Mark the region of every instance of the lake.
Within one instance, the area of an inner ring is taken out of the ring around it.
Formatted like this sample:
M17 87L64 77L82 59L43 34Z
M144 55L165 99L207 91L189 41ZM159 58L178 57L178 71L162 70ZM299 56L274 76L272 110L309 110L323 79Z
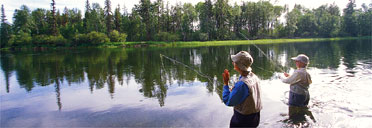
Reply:
M222 89L222 73L225 68L230 70L233 78L239 77L231 62L230 55L243 50L247 51L254 57L253 71L260 79L262 94L263 108L259 127L295 127L299 126L312 127L372 127L372 103L370 99L372 95L372 40L351 40L347 41L299 43L257 45L262 51L252 45L184 48L158 48L154 47L138 48L92 49L75 49L32 51L1 52L0 95L1 99L0 110L1 127L145 127L228 127L233 113L233 108L224 105L221 99ZM279 78L283 76L282 70L292 74L296 66L290 58L302 53L308 55L310 59L308 70L312 77L313 82L309 89L311 97L308 109L299 108L289 109L287 104L288 98L289 85L282 83ZM293 112L297 112L295 116L288 116Z

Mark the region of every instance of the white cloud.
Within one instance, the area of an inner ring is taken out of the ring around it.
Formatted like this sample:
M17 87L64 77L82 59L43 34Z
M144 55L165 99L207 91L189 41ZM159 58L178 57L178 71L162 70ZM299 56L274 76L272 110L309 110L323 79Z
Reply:
M19 9L22 4L26 5L32 10L33 10L37 8L41 8L50 9L50 6L51 0L1 0L0 3L4 5L6 13L7 18L11 23L12 21L13 14L15 9ZM308 8L315 8L327 3L329 4L336 3L340 9L341 12L343 10L342 9L346 7L346 4L350 1L348 0L272 0L270 1L276 5L283 5L288 4L291 10L292 7L293 9L294 4L299 4L303 5ZM83 11L85 10L85 1L87 0L56 0L56 5L57 9L63 11L64 7L71 8L77 8ZM129 12L134 6L134 5L139 3L139 0L111 0L111 3L113 10L119 3L122 9L124 3ZM170 5L174 5L177 3L191 3L195 5L199 2L200 2L205 0L169 0ZM372 3L372 0L356 0L357 8L359 8L362 3L366 3L367 4ZM230 5L233 5L235 2L241 5L242 1L259 1L257 0L229 0ZM95 3L99 3L103 8L104 4L104 0L89 0L90 4ZM168 0L162 0L166 2ZM150 1L154 1L156 0L152 0Z

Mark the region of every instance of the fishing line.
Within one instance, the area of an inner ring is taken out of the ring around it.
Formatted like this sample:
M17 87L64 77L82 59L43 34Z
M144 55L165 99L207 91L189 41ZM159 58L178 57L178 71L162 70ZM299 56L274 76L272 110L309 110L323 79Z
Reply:
M284 71L281 66L280 68L279 65L276 64L272 59L267 56L268 55L264 53L263 50L260 49L256 44L252 43L252 45L256 47L269 61L269 62L273 63L276 67L280 69L281 72L285 72ZM246 40L249 40L246 36L239 32Z
M278 65L270 58L257 46L253 43L252 43L266 58L270 60L271 64L272 63L277 67L283 72L284 72L281 66L280 68L279 65ZM288 104L288 100L290 100L285 96L290 94L288 94L289 92L290 91L285 91L283 95L284 95L284 99L281 101L285 104ZM246 36L239 32L245 39L249 40ZM262 70L266 70L264 69L260 68ZM269 72L271 72L270 70Z
M222 92L222 90L218 88L218 86L220 83L215 81L213 78L207 75L206 75L200 71L179 61L171 58L162 54L160 54L160 57L162 62L163 63L162 59L163 57L173 62L174 63L180 64L181 65L195 72L199 75L203 77L208 79L208 81L212 83L212 84L217 86L214 87L217 91ZM162 68L165 70L164 63L163 65L162 63Z
M212 78L204 74L198 70L196 70L196 69L189 66L183 63L171 58L166 56L162 54L160 54L161 58L164 57L173 62L173 63L177 63L183 65L185 67L190 68L188 69L192 70L201 76L205 78L207 78L211 83L211 80Z
M177 63L182 65L187 68L188 68L193 71L197 73L199 75L203 77L208 79L209 81L213 83L217 83L218 85L218 82L214 82L213 78L208 76L209 75L206 75L198 70L196 70L196 69L185 64L181 62L171 58L162 54L160 54L161 62L163 57L164 57L169 60L173 62L173 63ZM260 49L262 48L259 48L256 44L252 43L254 47L255 46L269 61L269 62L274 64L277 69L278 67L280 71L284 72L284 71L281 66L280 68L279 65L278 65L270 58L269 58L267 54ZM273 73L275 72L269 71L259 67L259 69L272 73ZM246 36L239 32L246 40L249 40ZM163 67L164 69L164 65L162 65ZM216 89L218 89L217 86Z
M256 67L259 69L270 73L274 74L274 72L267 70L264 69L260 67Z

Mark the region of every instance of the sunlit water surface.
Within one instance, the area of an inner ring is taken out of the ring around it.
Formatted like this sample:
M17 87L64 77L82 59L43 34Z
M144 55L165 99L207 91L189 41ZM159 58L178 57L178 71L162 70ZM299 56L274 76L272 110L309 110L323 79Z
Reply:
M370 99L372 95L372 49L370 40L353 41L283 44L275 45L257 45L268 57L259 52L257 48L251 45L215 47L180 48L93 49L73 50L6 52L1 52L0 89L1 102L0 107L0 127L113 127L117 126L138 127L228 127L234 109L224 105L221 99L222 89L221 80L221 72L226 68L233 71L229 55L242 50L250 51L254 59L253 71L261 79L262 99L264 108L261 112L260 127L295 127L299 126L312 127L372 127L372 103ZM313 82L309 87L311 98L308 109L301 108L289 109L287 105L289 86L281 82L282 70L292 73L295 67L290 58L301 53L307 54L310 58L310 64L308 70L312 77ZM176 62L160 56L161 54L178 61ZM237 78L236 71L231 73ZM293 117L290 113L296 113Z

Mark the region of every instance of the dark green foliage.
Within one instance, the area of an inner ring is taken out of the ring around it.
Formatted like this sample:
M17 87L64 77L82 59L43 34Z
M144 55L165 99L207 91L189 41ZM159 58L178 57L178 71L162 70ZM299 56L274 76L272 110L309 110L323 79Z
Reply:
M284 30L280 30L286 33L290 37L326 37L347 36L351 36L350 32L355 30L346 30L345 26L349 26L345 24L345 22L340 15L339 8L334 4L328 5L326 4L312 10L307 9L300 5L295 5L295 8L291 11L287 13L286 18L287 22ZM344 24L341 24L342 20ZM282 28L277 28L280 29ZM286 35L281 35L284 36Z
M2 4L1 9L1 17L0 32L0 49L4 47L8 46L8 40L10 39L11 27L6 21L7 20L5 14L4 7Z
M32 41L32 37L31 37L30 33L25 32L21 31L19 33L15 35L11 35L9 40L8 43L9 45L18 46L27 45L31 45Z
M215 27L214 29L215 20L213 19L214 15L213 10L213 5L211 1L212 0L205 0L205 2L200 2L196 5L196 9L199 15L199 20L200 22L199 27L201 32L203 33L207 33L208 35L208 39L213 39L215 36Z
M17 9L15 10L13 18L14 18L13 27L15 33L18 34L21 30L24 33L31 33L31 27L33 23L31 19L30 12L29 8L25 5L22 5L20 9L19 10Z
M150 6L152 6L150 0L140 0L140 1L139 5L135 5L138 7L135 7L135 11L137 11L141 18L142 25L141 26L145 29L146 33L145 38L146 36L145 40L151 40L152 25L151 20L151 14L150 14L152 10L150 9L154 9Z
M12 33L11 31L11 27L10 25L6 23L2 23L1 25L0 32L0 48L3 48L11 45L8 44L8 42L10 38L10 33Z
M52 46L66 46L68 44L68 40L66 39L61 35L54 36L52 35L36 35L38 36L34 36L32 40L32 43L37 46L47 45Z
M47 10L39 8L35 9L37 10L32 11L31 15L32 17L32 22L34 23L32 28L31 31L32 35L38 35L45 34L49 34L49 27L50 25L48 24L47 17Z
M46 45L59 46L67 46L71 41L75 45L94 45L112 41L113 42L136 41L164 41L168 42L177 41L199 41L222 40L240 40L248 38L250 39L273 38L301 38L349 36L372 36L372 4L369 5L363 4L361 9L355 9L355 1L351 0L344 10L341 17L340 9L334 4L329 5L327 4L314 9L309 9L304 6L296 4L292 10L289 10L287 6L276 6L268 1L248 2L244 2L240 5L235 3L232 7L227 0L207 0L197 3L195 6L189 3L178 4L170 6L169 2L165 3L161 0L152 1L148 0L140 0L129 13L124 5L124 13L120 13L120 7L118 4L113 14L110 0L105 0L103 9L98 3L89 4L89 0L85 0L85 11L83 17L81 11L77 9L68 9L67 7L62 11L55 9L56 3L52 0L51 4L51 9L44 9L38 8L32 11L25 5L21 5L20 9L16 9L13 16L14 20L13 24L7 23L3 8L2 6L1 25L1 48L6 47L18 46L22 47L23 45L32 46ZM285 21L279 21L282 14L285 18Z
M93 31L94 31L94 26L93 22L95 22L91 19L93 18L92 13L92 9L90 5L89 0L87 0L85 6L85 11L84 16L85 18L83 20L83 25L85 29L85 31L83 32L87 33Z
M50 21L51 34L55 36L58 34L57 25L56 10L55 4L56 6L55 0L52 0L51 6L52 8L51 12L52 16L51 20Z
M106 35L106 34L98 32L93 31L87 34L77 34L74 38L74 44L77 45L87 44L96 45L108 42L110 42L110 40Z
M124 33L120 33L116 30L112 30L114 31L110 32L110 41L113 42L125 42L127 37L128 36Z
M94 29L93 30L97 32L107 33L106 32L106 27L104 17L104 11L98 3L93 3L92 6L91 19L92 23L90 24L92 24ZM86 33L92 32L90 31Z
M229 38L228 35L229 29L228 22L228 18L232 16L230 9L232 8L228 5L228 1L226 0L217 0L216 4L215 5L215 10L214 8L216 23L216 27L217 33L216 31L217 40L224 40Z
M197 17L196 11L192 4L188 3L189 4L184 4L183 7L182 24L182 31L183 39L184 41L188 41L192 40L192 36L194 25L193 23L196 21Z
M115 9L114 18L114 29L120 32L121 30L120 31L121 27L121 23L123 23L121 21L122 19L120 11L120 6L118 5L119 6Z
M199 33L199 40L202 41L207 41L208 39L208 34L206 33Z
M107 31L105 31L109 34L110 31L111 33L113 22L113 16L111 10L111 1L109 0L105 0L105 6L104 10L105 8L104 13L105 20Z
M355 36L359 33L356 32L358 31L357 24L357 14L355 9L353 8L357 5L355 5L355 0L350 0L350 1L347 6L343 11L344 12L342 28L345 35L346 36Z
M315 10L315 13L318 18L318 23L317 21L318 29L318 33L320 37L333 37L338 36L338 34L340 30L341 25L340 22L340 13L339 8L335 5L333 4L329 6L325 5L319 7L319 8Z
M362 6L361 15L360 13L357 20L358 22L359 35L364 36L371 36L372 34L372 4L371 2L370 7L366 7L368 6L366 4L362 4Z
M179 41L180 39L180 37L176 34L174 34L166 32L161 32L157 34L156 35L155 37L157 41L163 41L170 42Z

